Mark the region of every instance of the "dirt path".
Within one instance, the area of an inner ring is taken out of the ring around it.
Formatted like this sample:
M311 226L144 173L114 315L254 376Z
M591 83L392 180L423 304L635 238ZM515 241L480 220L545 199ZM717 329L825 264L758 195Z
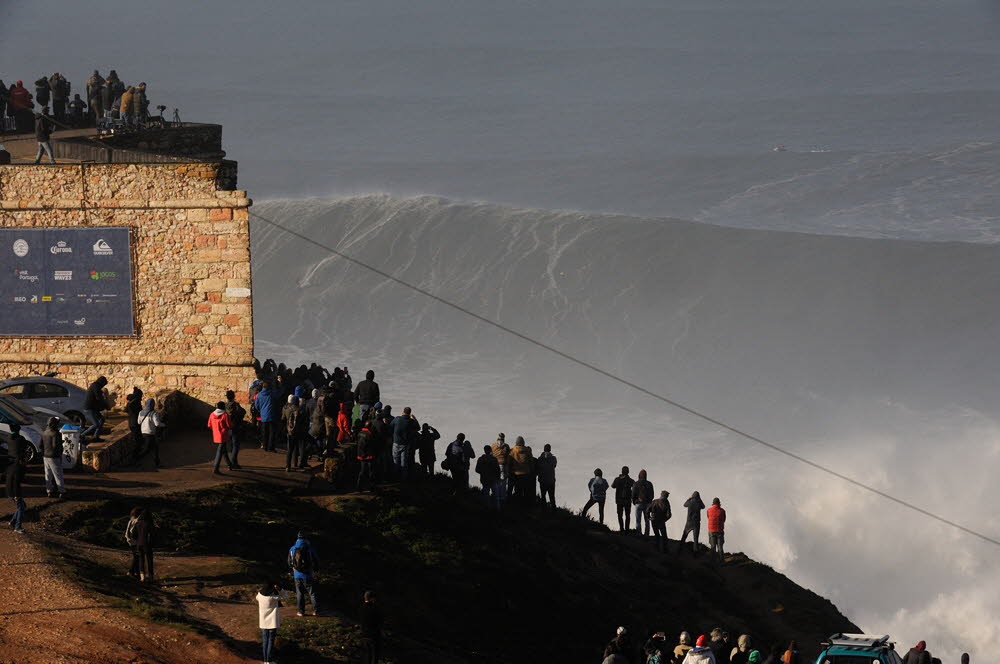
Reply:
M15 534L3 523L0 527L0 664L109 663L173 663L207 662L220 663L258 661L252 658L258 639L255 604L236 588L242 577L235 561L221 557L158 557L159 589L175 597L191 616L215 625L246 657L235 654L219 639L211 639L189 630L151 623L109 606L104 599L94 598L67 579L55 565L48 563L40 542L50 536L43 528L48 518L77 509L110 494L143 496L205 488L225 482L267 482L293 487L307 484L309 472L283 472L284 455L249 448L240 453L241 470L213 476L209 460L214 450L200 435L182 435L162 446L162 467L155 470L150 457L124 471L98 474L79 472L66 475L69 500L56 501L45 498L40 466L33 466L28 473L25 492L29 510L24 536ZM124 568L127 564L126 552L76 544L74 549ZM10 502L6 501L0 514L9 519Z

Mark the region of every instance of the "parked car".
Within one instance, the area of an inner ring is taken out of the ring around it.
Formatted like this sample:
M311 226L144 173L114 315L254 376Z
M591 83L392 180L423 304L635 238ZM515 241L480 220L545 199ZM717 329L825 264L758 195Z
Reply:
M87 390L65 380L47 376L29 376L0 381L0 395L11 396L32 407L43 407L64 415L74 425L86 427L92 425L94 421L85 414L84 404Z
M41 436L51 417L58 418L60 427L64 424L71 423L67 418L54 411L44 408L34 408L12 397L5 395L0 395L0 442L7 443L12 432L11 425L17 423L20 427L20 433L27 440L28 444L25 457L26 463L31 464L41 461Z
M895 650L895 644L889 640L889 636L877 636L861 634L847 634L839 633L832 636L822 644L823 648L815 664L902 664L902 659Z

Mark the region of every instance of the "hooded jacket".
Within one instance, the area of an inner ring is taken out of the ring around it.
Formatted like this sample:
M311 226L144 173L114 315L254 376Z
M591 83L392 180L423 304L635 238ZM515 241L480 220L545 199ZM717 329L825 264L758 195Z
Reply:
M708 533L720 533L724 532L726 517L726 512L721 506L712 504L706 512L708 524Z
M498 439L491 447L492 453L501 467L506 466L508 461L511 449L507 443Z
M257 395L254 403L262 422L268 423L273 422L278 418L278 405L275 400L273 393L269 387L264 387Z
M89 386L86 395L84 405L84 409L100 412L107 409L107 403L104 396L103 389L108 383L107 377L101 376Z
M290 549L288 555L288 566L293 569L293 574L295 579L301 579L310 580L318 568L320 560L317 554L308 539L302 538L298 538L295 543ZM305 553L311 558L311 570L305 571L294 570L292 566L296 550L301 548L305 549Z
M557 458L550 452L543 452L536 460L537 475L539 483L546 486L554 486L556 481L555 472L557 465Z
M450 470L455 470L459 468L469 469L471 459L475 458L470 442L467 440L458 441L457 439L449 444L445 451L445 456L449 464Z
M668 498L657 498L651 503L649 512L651 521L657 524L664 524L672 517L671 508Z
M647 505L651 504L655 495L653 484L647 480L646 472L644 470L639 472L639 477L632 489L632 503L638 505Z
M688 651L683 661L683 664L716 664L716 658L710 647L694 647Z
M371 432L367 427L363 427L359 432L357 438L357 445L356 456L358 461L369 461L374 459L376 448L373 436Z
M688 510L687 519L686 523L690 525L699 524L701 523L701 510L705 510L705 505L701 499L699 492L695 491L692 496L692 497L685 501L684 505Z
M635 482L628 474L623 474L614 479L611 485L615 490L616 505L627 505L631 503L632 499L632 490Z
M140 430L143 435L154 435L157 427L162 426L162 421L160 415L155 409L155 400L151 398L146 400L145 407L139 414L138 422L140 427Z
M213 443L218 444L224 443L227 432L232 428L228 416L223 409L215 409L208 419L207 427L212 431L213 439Z
M45 76L35 81L35 98L41 106L47 106L49 102L51 90L49 81Z
M931 664L932 658L930 653L926 649L926 645L924 641L920 641L917 645L909 650L903 660L903 664Z
M282 411L282 419L285 421L287 434L293 437L305 431L305 420L298 404L289 402L284 407Z
M493 485L500 481L500 467L495 457L491 454L483 454L477 461L475 472L479 474L481 483L484 487Z
M41 441L42 453L44 458L56 459L61 458L63 451L62 435L58 430L47 426L41 435Z
M515 445L510 451L509 460L511 473L516 476L523 476L530 475L533 470L535 460L530 447L526 446L523 437L518 436Z
M33 108L32 95L23 86L22 82L18 81L13 89L9 93L9 103L12 108L16 110L23 110Z
M130 86L121 94L120 99L119 112L123 115L130 114L133 103L134 88Z

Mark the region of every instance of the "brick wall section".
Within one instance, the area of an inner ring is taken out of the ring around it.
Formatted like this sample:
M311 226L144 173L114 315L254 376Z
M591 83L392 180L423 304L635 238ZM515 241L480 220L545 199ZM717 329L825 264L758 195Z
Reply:
M243 191L217 191L219 163L169 164L16 165L0 167L0 228L26 228L104 226L133 228L133 272L137 336L128 338L89 337L85 338L0 337L0 378L59 370L60 376L84 387L98 375L107 375L112 390L123 394L135 385L152 394L178 389L209 404L220 400L226 387L242 393L253 376L252 298L228 295L226 290L251 288L248 211L251 202Z

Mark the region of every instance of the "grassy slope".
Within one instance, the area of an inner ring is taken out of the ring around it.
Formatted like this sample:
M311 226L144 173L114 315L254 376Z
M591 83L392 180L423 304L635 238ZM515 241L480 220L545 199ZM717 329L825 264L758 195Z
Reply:
M611 532L564 511L490 514L473 497L453 499L448 482L438 479L401 492L394 491L372 498L305 499L273 486L236 484L201 491L142 499L161 521L160 547L177 552L234 556L242 561L248 592L261 577L287 578L286 555L298 528L308 528L325 564L319 577L323 602L338 618L330 621L290 621L282 631L300 661L341 661L357 644L352 623L362 591L373 588L379 590L391 629L390 652L394 661L516 662L595 661L617 625L627 625L635 634L664 629L671 638L684 628L696 634L721 625L734 635L749 631L761 644L796 638L809 653L823 636L857 629L829 602L797 586L775 571L739 556L721 570L701 559L656 555L648 542ZM131 499L115 498L75 512L58 526L65 535L119 549ZM108 573L91 570L92 578Z

